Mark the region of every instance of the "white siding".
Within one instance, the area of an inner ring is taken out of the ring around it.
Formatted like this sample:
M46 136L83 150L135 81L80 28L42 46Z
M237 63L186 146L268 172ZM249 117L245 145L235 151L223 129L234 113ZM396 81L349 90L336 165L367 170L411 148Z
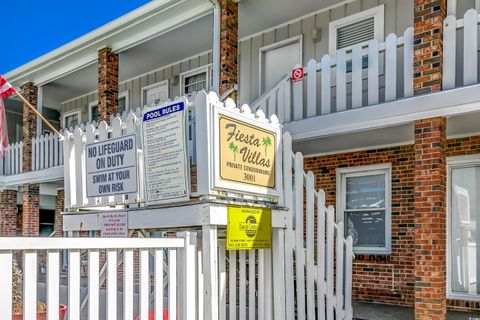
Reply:
M259 56L260 48L302 34L303 37L302 58L305 67L309 59L321 60L322 56L328 53L328 35L330 22L367 9L380 5L385 5L385 34L394 33L401 36L407 28L413 25L413 0L358 0L330 10L318 13L296 21L290 24L279 27L254 36L242 38L239 45L240 59L239 63L240 83L240 103L252 103L259 95ZM313 43L311 39L311 31L315 28L319 29L320 33L320 41ZM319 12L321 8L321 4L319 4Z

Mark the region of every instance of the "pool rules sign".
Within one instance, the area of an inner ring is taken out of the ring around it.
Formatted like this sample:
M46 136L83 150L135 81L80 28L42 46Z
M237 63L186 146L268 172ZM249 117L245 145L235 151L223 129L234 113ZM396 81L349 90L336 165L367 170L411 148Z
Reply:
M136 139L135 135L129 135L101 142L87 144L85 150L87 179L86 188L87 197L97 197L135 193L138 191L137 167L137 152Z
M190 171L187 150L187 112L188 103L187 99L183 98L166 105L152 108L143 113L143 135L144 157L145 179L145 194L147 205L151 205L188 200L190 195L190 189L189 185L190 177Z

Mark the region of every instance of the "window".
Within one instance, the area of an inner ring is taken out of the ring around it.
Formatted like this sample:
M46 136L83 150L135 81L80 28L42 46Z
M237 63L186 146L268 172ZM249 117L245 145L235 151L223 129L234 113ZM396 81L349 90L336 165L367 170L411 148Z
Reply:
M331 55L335 55L337 50L343 49L347 51L351 50L354 45L359 44L365 44L373 38L383 42L384 34L384 5L381 5L368 10L362 11L358 13L330 22L329 27L329 51Z
M208 81L209 77L209 71L207 67L201 67L203 68L193 70L180 75L182 80L182 90L181 95L189 95L195 92L199 92L199 91L208 89L209 87Z
M461 298L471 300L476 300L480 299L480 247L480 156L471 156L448 159L448 264L448 295L457 298Z
M94 101L89 103L89 121L91 122L96 121L94 122L98 122L99 117L98 108L98 101Z
M348 168L342 168L337 171L337 206L339 210L340 217L343 217L345 233L353 237L354 251L357 253L389 254L391 250L391 206L390 202L391 194L391 164L383 164L364 167Z
M129 109L129 91L127 90L119 94L118 99L118 109L120 114L123 114L123 112Z
M80 118L81 112L79 111L72 111L74 112L69 112L64 114L62 118L63 122L63 127L66 128L73 128L79 124L80 122Z

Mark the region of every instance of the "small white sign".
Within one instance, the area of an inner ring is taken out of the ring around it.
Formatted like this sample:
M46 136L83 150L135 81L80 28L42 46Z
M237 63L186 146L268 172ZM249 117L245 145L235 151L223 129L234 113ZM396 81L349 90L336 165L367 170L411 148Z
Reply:
M190 173L187 150L187 117L188 113L187 109L188 103L187 99L183 98L165 106L152 108L143 114L143 142L144 158L146 199L147 205L151 205L171 202L188 200L190 196L190 190L189 181Z
M133 134L118 138L86 145L86 151L85 149L87 179L86 188L87 197L95 197L136 193L138 190L137 167L137 157L136 136Z
M106 212L100 214L100 221L101 237L110 238L126 238L128 235L128 216L126 212L114 212L110 213Z

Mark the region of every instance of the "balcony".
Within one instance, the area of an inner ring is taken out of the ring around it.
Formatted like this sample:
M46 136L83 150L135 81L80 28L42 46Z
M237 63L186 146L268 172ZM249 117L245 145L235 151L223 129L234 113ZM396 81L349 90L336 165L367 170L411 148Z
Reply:
M32 139L32 145L31 166L32 170L27 172L23 171L23 142L18 142L9 144L3 156L0 160L0 186L9 186L20 185L26 182L31 183L39 183L63 179L63 143L57 135L47 134Z
M459 136L472 132L470 124L464 124L470 128L462 128L462 122L478 119L478 103L480 99L479 89L478 36L479 15L475 9L469 9L461 20L449 15L444 22L443 91L414 96L413 91L413 78L414 34L413 28L408 28L401 37L394 34L387 35L385 42L371 41L364 45L357 45L348 52L341 50L334 55L325 55L320 61L310 60L304 68L304 80L295 82L291 80L291 75L287 75L252 104L253 109L261 109L268 115L276 113L287 131L291 131L294 141L304 141L369 130L411 124L413 120L436 116L445 116L452 117L449 135ZM402 135L402 143L413 139L412 133ZM394 139L384 142L377 138L379 144L389 144L401 142ZM404 126L399 129L398 133L410 130ZM352 144L348 148L356 147Z

